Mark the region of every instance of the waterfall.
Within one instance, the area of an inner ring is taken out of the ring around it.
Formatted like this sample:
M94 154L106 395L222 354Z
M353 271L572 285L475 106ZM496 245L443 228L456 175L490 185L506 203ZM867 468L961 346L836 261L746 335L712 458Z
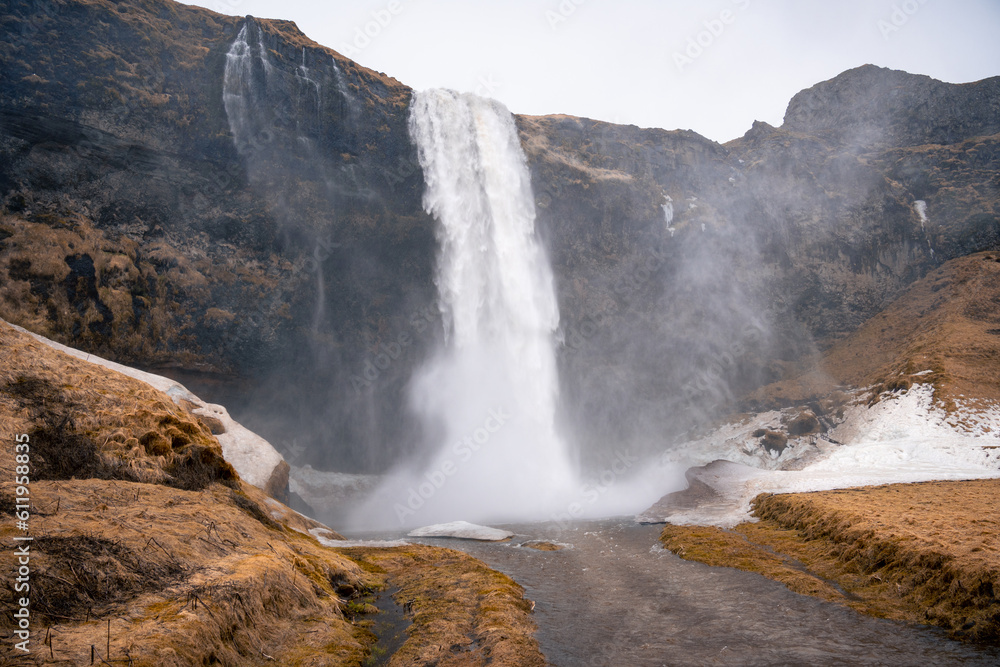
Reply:
M663 195L664 199L664 203L660 205L664 214L665 225L669 228L672 222L674 214L672 199L670 196L664 193Z
M258 136L260 128L264 127L261 111L255 102L263 98L260 88L266 86L266 77L269 70L266 52L258 38L259 52L255 57L249 39L250 27L257 28L249 19L244 24L227 52L223 84L223 102L236 147L240 154L246 156L254 145L262 139ZM261 70L256 70L257 62L262 65Z
M392 480L388 486L395 490L395 514L401 523L416 524L462 519L483 521L538 517L563 509L574 478L566 447L556 430L558 380L554 347L559 315L552 270L535 231L535 213L528 169L512 115L499 102L445 90L432 90L414 94L408 124L425 178L424 209L436 219L439 244L436 281L445 328L445 347L416 374L411 389L412 405L428 423L428 430L440 436L436 451L419 474Z
M309 68L306 65L306 47L301 48L302 64L296 70L296 76L309 85L305 86L308 92L314 93L316 98L315 107L316 113L319 114L322 106L322 96L320 83L311 77Z
M346 104L348 113L352 118L356 116L358 112L358 102L347 86L345 73L338 65L335 58L331 56L331 60L336 89L340 94L343 101L341 111L343 116L343 104Z

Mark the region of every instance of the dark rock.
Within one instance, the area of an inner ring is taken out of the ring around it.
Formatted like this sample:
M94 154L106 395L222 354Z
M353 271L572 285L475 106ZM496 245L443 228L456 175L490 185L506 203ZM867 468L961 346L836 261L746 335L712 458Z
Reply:
M761 443L765 450L771 454L776 453L780 455L787 446L787 436L783 433L778 431L768 430L761 439Z
M410 89L311 41L289 22L224 16L187 5L123 1L111 6L71 0L53 6L21 0L6 3L5 19L24 25L0 54L0 157L0 315L62 342L164 374L197 369L206 383L184 381L207 400L227 404L236 418L274 443L294 442L303 463L349 471L381 471L429 438L407 409L407 382L442 337L434 283L435 226L421 206L423 179L406 127ZM724 411L749 390L781 378L785 368L855 330L919 278L948 258L1000 247L1000 101L998 77L962 86L865 65L795 95L779 128L758 122L741 138L721 146L690 131L643 129L563 116L516 118L532 175L540 231L554 264L565 345L558 352L566 421L588 456L615 440L637 454L662 443L650 433L686 433ZM267 51L271 68L254 88L258 142L234 142L221 96L227 51L244 24L254 44ZM300 74L306 65L321 95ZM926 203L923 220L913 201Z
M813 413L809 411L804 411L799 414L789 421L786 427L789 436L795 437L815 433L821 431L821 426L819 421Z

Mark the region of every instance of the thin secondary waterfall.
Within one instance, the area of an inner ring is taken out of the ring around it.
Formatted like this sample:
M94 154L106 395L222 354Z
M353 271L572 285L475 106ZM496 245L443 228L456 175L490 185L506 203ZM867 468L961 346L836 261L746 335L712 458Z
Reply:
M257 135L265 125L262 115L263 110L257 107L264 94L256 88L265 85L269 65L263 45L258 42L259 52L255 55L250 44L249 29L257 27L249 20L244 23L227 53L223 84L223 100L224 106L237 150L245 156L259 139ZM255 66L259 66L262 70L255 77Z
M395 513L401 523L414 524L463 519L480 521L544 516L560 510L574 479L565 445L556 430L558 382L554 345L559 316L552 272L535 230L535 213L528 169L511 113L497 101L445 90L418 92L411 103L409 128L425 178L424 209L438 221L439 254L436 280L445 329L445 348L416 374L412 387L412 406L427 420L429 431L440 434L439 448L424 471L392 482Z

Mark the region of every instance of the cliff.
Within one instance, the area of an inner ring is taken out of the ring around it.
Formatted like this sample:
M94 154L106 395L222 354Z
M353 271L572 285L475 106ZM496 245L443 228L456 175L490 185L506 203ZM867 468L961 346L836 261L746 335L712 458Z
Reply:
M347 471L379 471L418 447L425 436L406 408L406 381L440 340L434 283L435 223L422 211L423 178L406 128L409 88L311 41L288 21L223 16L162 0L70 0L62 3L2 2L4 42L0 53L0 316L67 344L176 378L273 442L291 463ZM941 262L999 246L997 79L959 86L866 65L795 95L779 129L757 122L744 137L722 146L690 132L642 129L565 116L516 117L534 182L539 228L554 262L562 319L561 369L567 427L596 460L608 440L641 452L731 406L746 392L786 376L797 362L847 336Z

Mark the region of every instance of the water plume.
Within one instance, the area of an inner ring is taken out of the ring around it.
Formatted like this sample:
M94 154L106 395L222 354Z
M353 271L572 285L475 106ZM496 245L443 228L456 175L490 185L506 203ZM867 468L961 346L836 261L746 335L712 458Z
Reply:
M426 186L422 205L437 220L438 254L436 282L444 326L444 347L416 373L411 386L411 407L423 418L434 444L417 472L407 470L391 475L372 504L391 509L398 523L421 524L458 519L492 521L544 516L569 495L574 479L568 448L556 429L558 384L554 339L560 320L551 267L535 229L535 211L528 170L511 113L497 101L445 90L430 90L413 96L408 129L417 147Z

